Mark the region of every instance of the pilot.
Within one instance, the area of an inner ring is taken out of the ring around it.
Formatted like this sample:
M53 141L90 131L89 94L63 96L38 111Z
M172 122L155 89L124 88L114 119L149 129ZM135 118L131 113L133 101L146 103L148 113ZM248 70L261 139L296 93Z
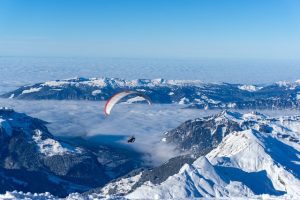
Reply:
M126 141L129 143L133 143L135 140L135 138L136 137L132 136Z

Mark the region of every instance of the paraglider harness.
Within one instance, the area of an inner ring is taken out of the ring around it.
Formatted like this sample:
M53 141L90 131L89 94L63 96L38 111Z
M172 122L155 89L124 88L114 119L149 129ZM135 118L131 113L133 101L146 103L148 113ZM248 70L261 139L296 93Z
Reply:
M126 141L129 143L133 143L135 140L135 138L136 137L132 136Z

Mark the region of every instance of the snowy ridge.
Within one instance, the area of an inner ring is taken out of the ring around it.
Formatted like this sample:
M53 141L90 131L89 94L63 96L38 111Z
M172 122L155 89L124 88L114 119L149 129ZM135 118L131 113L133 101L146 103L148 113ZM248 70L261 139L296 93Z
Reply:
M64 79L66 80L49 81L42 84L41 83L42 86L57 87L62 87L66 85L73 85L77 86L82 85L87 85L97 87L104 87L108 85L111 85L115 87L130 87L145 86L152 87L156 86L173 85L196 85L200 86L203 85L203 82L198 80L166 80L161 78L157 79L143 79L127 80L116 78L88 78L74 77L76 78Z
M158 185L155 185L149 182L145 183L145 184L138 188L133 192L125 196L130 199L143 199L147 198L152 199L175 199L198 198L204 197L208 198L217 197L217 198L224 197L240 197L251 196L248 194L254 194L248 189L243 187L237 183L230 183L228 186L225 182L218 174L216 170L212 164L204 157L199 157L192 165L186 164L180 169L179 173L174 175L170 177L164 182ZM235 190L228 190L231 186Z
M212 198L241 198L292 199L299 199L300 195L300 167L300 139L299 135L283 125L281 120L255 112L243 114L234 112L224 111L216 115L191 121L192 122L202 122L208 119L207 123L212 123L229 125L235 122L240 126L240 130L233 130L229 133L223 136L222 141L205 156L201 156L192 164L186 164L176 173L163 182L158 184L154 184L148 181L136 188L125 187L129 193L125 196L130 199L161 199ZM107 185L105 188L114 188L119 195L121 190L124 193L123 183L129 182L130 177ZM297 122L298 116L292 116L292 117L284 117L288 122L290 118Z
M27 192L27 193L15 191L11 192L7 192L4 194L0 194L0 199L7 200L18 200L22 199L29 200L128 200L127 198L118 196L119 197L107 196L102 196L97 194L93 194L85 196L82 195L78 193L73 193L69 195L65 198L60 198L53 195L48 192L42 193L33 193Z
M287 152L287 147L284 143L280 142L270 135L253 130L248 130L228 135L217 148L210 152L207 156L212 163L223 167L241 169L245 172L250 174L253 173L262 172L266 173L267 177L273 185L267 185L267 182L264 183L264 190L274 190L272 191L261 191L264 192L271 192L275 194L285 193L296 197L300 196L299 164L294 164L293 161L299 161L300 157L297 157L297 151L299 154L299 150L291 149ZM252 180L253 188L258 191L260 189L253 186L256 180ZM286 158L286 156L290 156L290 158Z
M241 124L247 124L247 122L256 122L244 130L232 132L225 136L220 144L204 157L200 157L191 165L185 164L178 173L170 177L165 181L157 185L147 182L126 196L130 198L144 199L142 198L160 199L213 197L236 198L240 197L247 198L267 198L300 199L300 150L299 135L292 134L289 129L281 129L282 125L278 120L271 123L267 117L258 113L250 113L242 115L237 113L224 112L218 115L217 120L233 120ZM267 131L259 130L264 123L269 124L273 131ZM298 139L289 141L288 137L279 137L285 134Z
M23 90L22 93L23 94L25 94L37 92L41 90L43 88L40 87L36 88L32 87L34 88L31 88L27 90ZM10 97L13 98L13 96Z

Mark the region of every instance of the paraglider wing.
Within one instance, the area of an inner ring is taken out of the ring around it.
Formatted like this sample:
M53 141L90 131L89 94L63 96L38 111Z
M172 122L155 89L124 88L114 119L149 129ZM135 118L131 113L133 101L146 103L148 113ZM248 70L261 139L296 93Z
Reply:
M145 95L139 92L135 91L122 91L124 92L120 92L114 95L107 101L104 109L105 115L109 115L110 114L112 109L115 105L116 104L123 98L129 95L134 94L143 98L149 103L147 104L151 104L151 102L149 98Z

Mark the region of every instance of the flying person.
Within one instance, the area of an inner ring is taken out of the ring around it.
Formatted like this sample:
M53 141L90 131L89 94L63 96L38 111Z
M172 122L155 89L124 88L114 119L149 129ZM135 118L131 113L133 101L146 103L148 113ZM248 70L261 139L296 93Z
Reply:
M150 98L143 94L143 93L135 91L125 91L117 93L110 98L106 103L105 107L104 108L104 112L106 116L110 115L111 111L116 104L122 99L129 95L135 95L141 97L145 100L147 101L147 103L151 105L152 104ZM129 143L134 143L136 139L134 136L132 136L126 141Z
M136 137L132 136L127 140L128 143L132 143L135 142L135 138Z

